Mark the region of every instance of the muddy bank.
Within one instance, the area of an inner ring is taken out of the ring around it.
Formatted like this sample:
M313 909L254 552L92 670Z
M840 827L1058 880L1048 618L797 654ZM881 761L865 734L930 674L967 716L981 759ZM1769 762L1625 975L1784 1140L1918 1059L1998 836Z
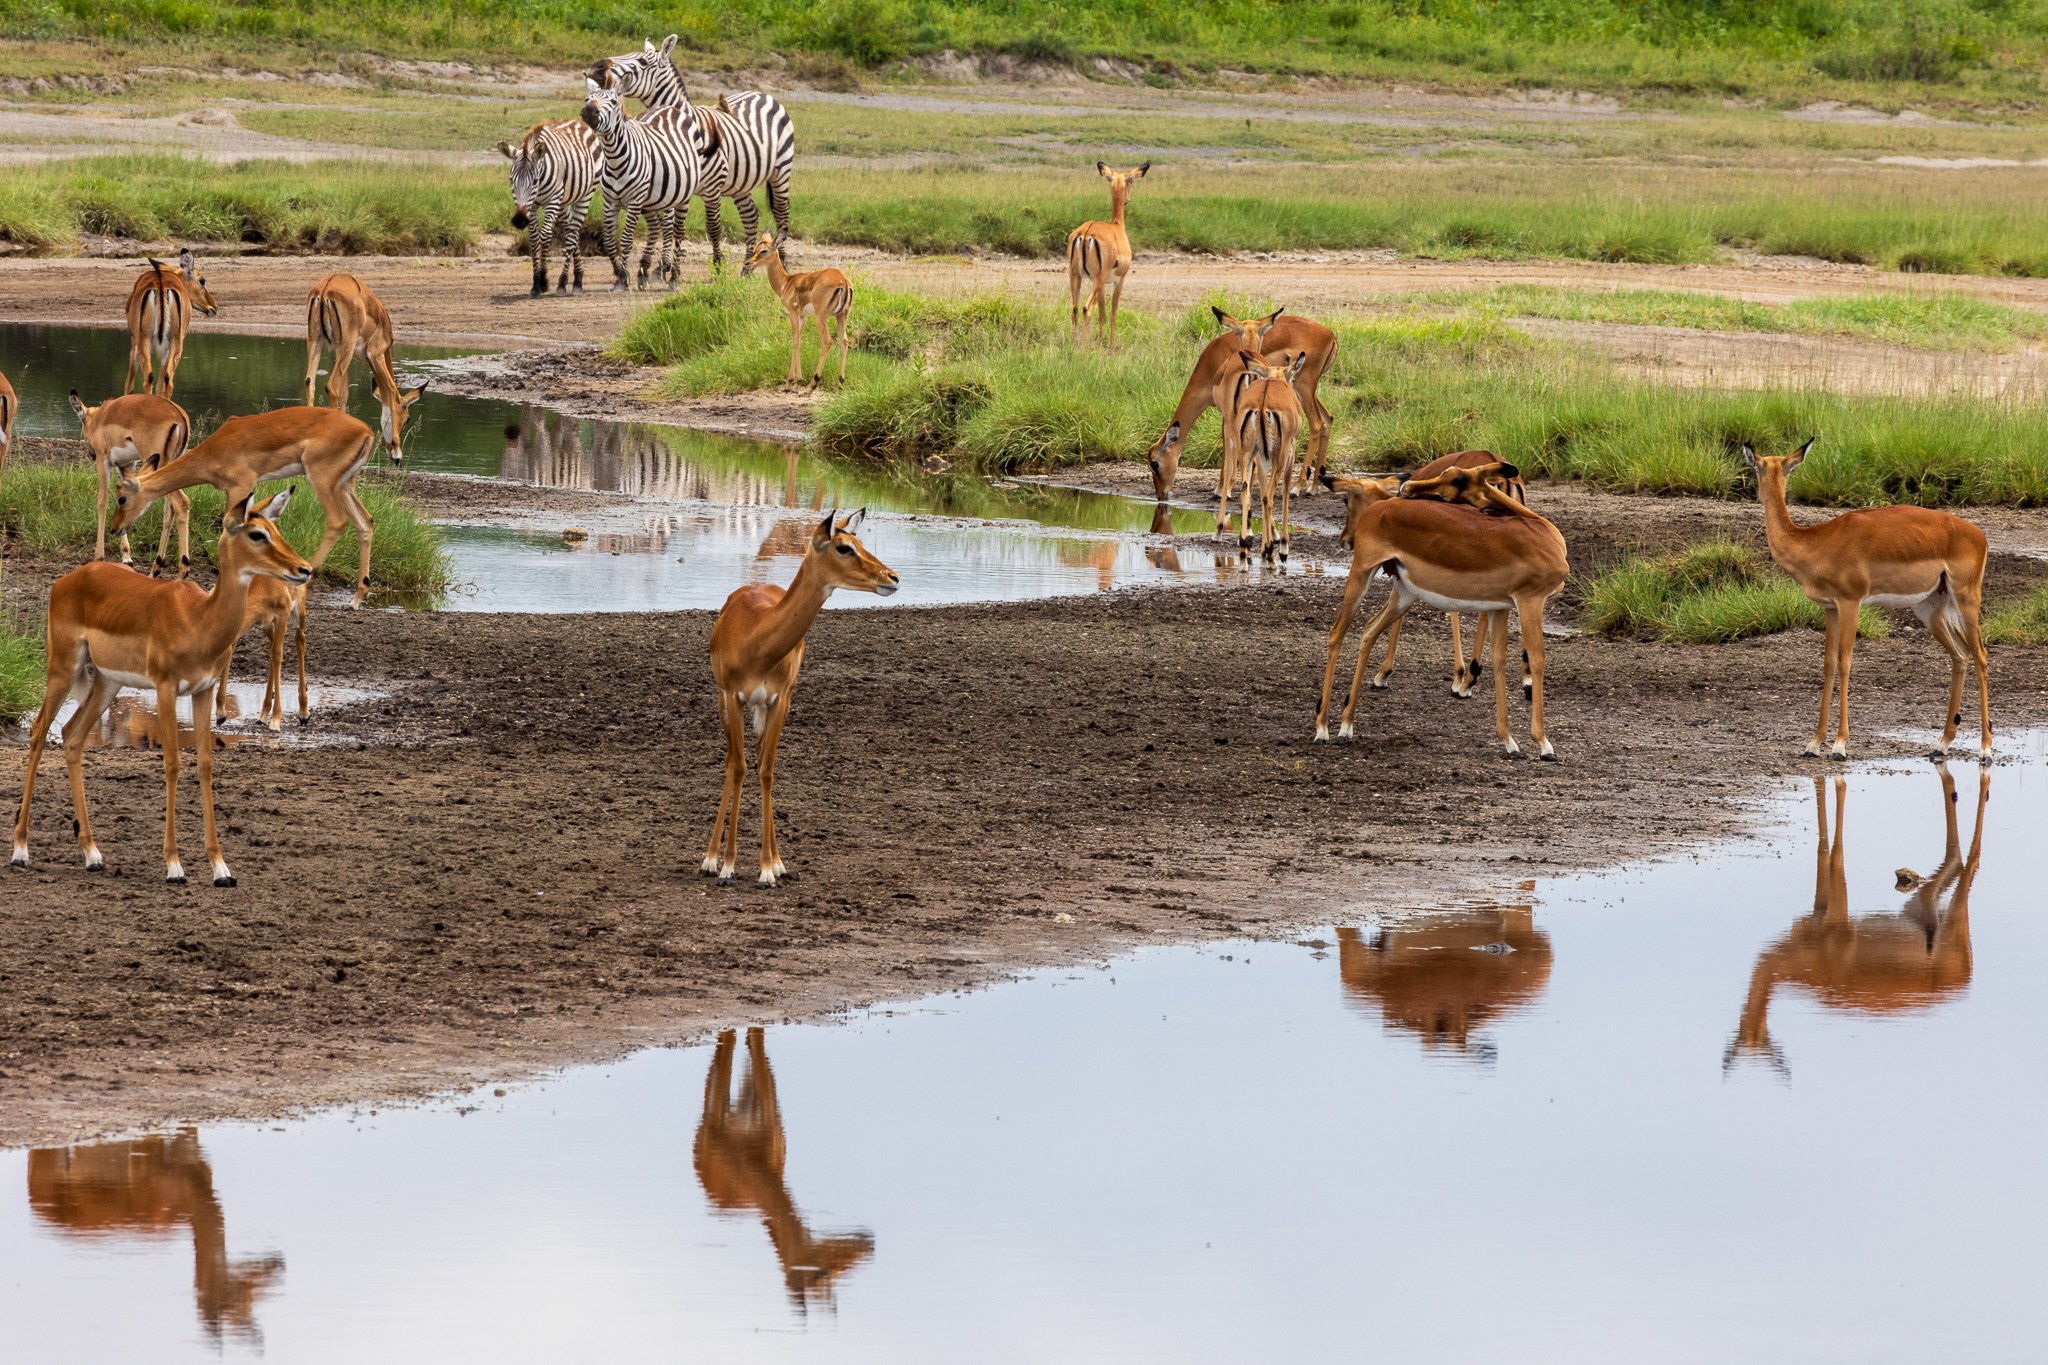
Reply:
M1675 851L1739 826L1743 799L1796 770L1817 676L1817 640L1805 632L1713 650L1559 639L1551 649L1552 730L1566 763L1551 766L1496 756L1486 706L1446 696L1446 635L1434 621L1410 631L1394 688L1363 703L1360 744L1314 745L1309 736L1335 579L1294 577L1217 589L1125 594L1022 605L828 614L818 625L782 757L783 847L797 878L780 890L717 886L697 877L722 762L704 663L709 614L497 618L328 612L316 619L315 668L395 689L342 719L376 728L392 742L351 752L242 747L222 756L217 779L236 889L166 888L159 879L160 762L149 754L95 753L88 775L107 873L79 869L61 776L38 794L31 870L1 877L0 989L10 1004L0 1063L0 1143L50 1141L179 1116L204 1119L408 1093L678 1039L733 1020L775 1018L966 985L1021 965L1099 955L1133 943L1263 931L1390 906L1499 894L1532 873ZM1858 718L1864 752L1909 752L1875 738L1880 727L1933 722L1941 681L1925 641L1904 632L1858 649ZM1997 652L2001 724L2043 719L2042 650ZM0 791L18 791L23 751L0 749ZM198 836L188 777L188 844ZM741 868L753 871L751 816Z

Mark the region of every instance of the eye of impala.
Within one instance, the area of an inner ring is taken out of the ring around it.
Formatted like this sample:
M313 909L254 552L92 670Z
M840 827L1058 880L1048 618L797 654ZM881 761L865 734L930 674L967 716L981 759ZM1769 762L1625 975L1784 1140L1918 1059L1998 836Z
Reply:
M839 554L851 556L854 553L852 545L842 542L835 546Z
M269 538L266 533L260 530L252 530L248 533L248 537L253 543L262 544L268 543Z

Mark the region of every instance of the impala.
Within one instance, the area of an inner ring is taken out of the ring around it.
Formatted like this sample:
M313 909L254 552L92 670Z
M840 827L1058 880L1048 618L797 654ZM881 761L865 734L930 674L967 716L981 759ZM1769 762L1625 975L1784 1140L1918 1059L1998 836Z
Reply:
M1805 754L1820 757L1828 725L1832 690L1839 682L1838 730L1828 754L1837 760L1847 757L1849 733L1849 680L1860 607L1865 602L1912 610L1951 660L1951 688L1936 757L1947 754L1960 723L1967 657L1975 664L1980 706L1980 755L1988 761L1993 750L1987 662L1979 621L1989 542L1981 529L1951 513L1911 505L1855 510L1816 525L1803 527L1791 520L1786 499L1787 480L1812 450L1816 437L1785 456L1759 457L1747 443L1741 448L1746 465L1755 472L1772 557L1825 612L1823 677L1818 722Z
M1288 532L1295 453L1302 422L1302 408L1291 382L1305 364L1306 355L1296 354L1272 365L1248 351L1239 353L1245 381L1241 387L1233 376L1219 380L1216 402L1225 419L1225 464L1235 458L1243 463L1244 479L1239 544L1241 557L1249 558L1251 540L1249 528L1253 484L1260 488L1262 527L1259 556L1270 563L1276 555L1283 566L1288 558ZM1281 506L1277 525L1274 510L1276 495Z
M1187 440L1200 417L1214 403L1218 381L1229 374L1243 375L1241 355L1245 350L1263 354L1299 352L1306 358L1294 381L1309 431L1308 453L1303 468L1305 487L1312 470L1319 480L1326 462L1332 416L1316 396L1319 382L1335 359L1336 337L1329 329L1308 319L1280 316L1284 310L1243 321L1212 305L1215 320L1228 330L1205 345L1166 429L1147 454L1157 500L1164 502L1169 496ZM1234 490L1235 471L1226 459L1218 477L1219 535L1226 530L1221 507Z
M138 379L144 391L171 395L193 312L214 316L219 307L199 270L194 253L189 248L181 251L177 267L169 267L153 258L132 289L125 311L132 348L124 392L134 392Z
M376 294L351 274L329 273L310 292L307 313L307 365L305 379L305 402L308 407L315 405L315 386L323 347L335 352L325 391L330 407L346 408L353 360L361 356L370 370L374 391L381 407L381 431L386 450L394 462L402 460L402 437L409 408L427 391L424 383L410 390L401 389L392 368L393 329L389 313Z
M1131 185L1149 172L1149 161L1131 169L1115 170L1098 160L1097 173L1110 182L1112 215L1109 222L1092 221L1083 223L1070 233L1066 246L1073 340L1079 341L1084 335L1085 321L1091 309L1095 311L1098 342L1106 336L1108 347L1115 347L1117 314L1124 282L1132 266L1132 249L1124 223ZM1104 303L1105 286L1113 285L1108 302ZM1087 302L1083 301L1084 284L1088 292Z
M1340 977L1346 993L1362 1007L1370 1006L1389 1027L1409 1030L1431 1051L1444 1046L1461 1053L1472 1051L1473 1031L1496 1017L1527 1006L1542 995L1551 974L1553 955L1549 935L1534 925L1531 905L1478 906L1419 916L1364 934L1354 928L1337 929ZM1489 1056L1491 1048L1481 1041L1478 1055Z
M737 1039L731 1029L718 1034L706 1080L702 1115L694 1144L694 1165L707 1198L722 1212L737 1213L750 1210L758 1212L782 1268L787 1294L799 1307L815 1300L830 1301L835 1280L872 1254L875 1240L866 1231L820 1236L810 1229L790 1194L785 1176L786 1143L775 1080L767 1055L762 1028L747 1029L747 1062L735 1100L732 1083Z
M373 455L376 438L364 422L334 409L296 407L231 418L182 458L164 465L148 460L141 478L122 477L116 497L114 531L123 533L158 497L202 483L222 489L231 508L248 498L258 483L303 474L312 485L326 519L326 531L310 563L319 569L348 525L354 525L359 539L359 571L352 606L359 606L368 594L374 520L355 492L355 479Z
M1457 451L1431 461L1408 475L1390 480L1346 480L1351 515L1356 515L1368 502L1395 495L1429 496L1484 507L1485 501L1468 482L1457 480L1454 470L1491 470L1486 476L1500 491L1526 505L1526 485L1515 467L1503 464L1491 451ZM1469 664L1463 646L1461 612L1447 612L1453 639L1454 664L1451 694L1465 700L1472 696L1483 671L1483 661L1493 614L1478 613ZM1369 686L1383 690L1392 674L1405 615L1396 613L1386 627L1386 652ZM1525 657L1523 682L1525 693L1530 685ZM1324 475L1324 484L1335 488L1337 482ZM1361 654L1358 670L1364 669L1365 655ZM1394 610L1391 599L1384 611ZM1348 528L1343 543L1350 544Z
M0 468L3 468L12 443L17 406L16 392L4 374L0 374Z
M252 580L241 633L261 624L268 624L270 651L266 690L257 716L275 734L283 729L282 677L287 631L295 621L298 694L298 721L303 726L310 722L307 670L307 585L292 584L264 575ZM216 690L216 723L227 720L228 680L235 647L232 642L221 662Z
M1569 571L1565 540L1554 526L1495 487L1510 466L1444 476L1462 494L1484 501L1484 508L1422 496L1370 497L1361 488L1346 524L1353 557L1340 611L1330 636L1315 738L1328 740L1327 716L1340 650L1372 573L1383 570L1394 580L1391 600L1368 627L1342 720L1340 738L1352 738L1363 662L1378 634L1419 604L1449 610L1497 613L1491 637L1495 671L1495 731L1509 756L1521 752L1509 729L1505 676L1508 610L1517 613L1528 663L1525 690L1531 708L1530 734L1543 760L1557 757L1545 729L1543 616L1547 602L1564 584Z
M832 336L828 329L828 319L836 326L839 351L839 383L844 384L847 361L848 327L853 288L846 274L832 267L793 275L786 271L778 238L763 234L752 246L740 273L750 275L756 266L764 266L770 286L782 304L791 324L791 357L786 383L801 383L802 320L807 311L815 318L820 341L818 364L809 387L817 388L831 350Z
M745 732L749 721L757 739L762 813L760 884L773 887L786 870L777 850L773 803L776 751L803 658L806 634L831 592L841 587L888 597L898 589L899 576L866 551L854 533L864 519L864 509L841 521L831 512L819 523L789 588L754 583L731 593L713 626L710 641L712 671L728 746L723 792L701 872L729 883L734 878L746 761Z
M123 567L96 561L69 572L52 586L48 607L46 693L32 730L20 809L14 831L12 865L28 866L28 830L36 772L56 713L68 699L81 698L62 735L78 840L88 871L105 865L95 840L85 795L82 759L87 736L123 686L154 689L165 764L165 820L163 844L167 883L182 884L186 879L178 853L175 815L179 764L177 698L190 696L206 852L216 887L236 884L218 844L212 781L214 692L225 655L243 629L251 579L260 573L303 585L313 568L284 542L275 524L291 497L287 490L253 512L246 497L233 505L220 539L218 581L210 594L190 582L152 580Z
M1945 763L1939 766L1945 824L1944 856L1938 867L1924 878L1904 868L1898 872L1899 889L1912 891L1903 908L1894 914L1851 918L1844 863L1845 782L1834 778L1835 824L1831 842L1824 779L1813 778L1818 824L1813 910L1756 960L1735 1039L1724 1054L1724 1068L1741 1055L1760 1055L1782 1070L1785 1060L1768 1033L1768 1009L1777 986L1803 987L1827 1007L1876 1014L1924 1009L1968 987L1972 973L1968 902L1980 861L1991 770L1981 768L1972 842L1965 857L1959 840L1956 784Z
M81 422L83 437L94 454L96 466L97 533L95 559L106 559L107 505L111 485L135 467L153 459L163 465L182 456L192 428L185 410L170 400L153 394L129 394L108 399L95 406L86 406L75 389L69 394L70 405ZM173 517L177 523L179 554L176 578L189 572L189 499L181 492L169 495L153 572L160 575L164 567ZM119 539L122 564L133 564L129 536L124 532Z

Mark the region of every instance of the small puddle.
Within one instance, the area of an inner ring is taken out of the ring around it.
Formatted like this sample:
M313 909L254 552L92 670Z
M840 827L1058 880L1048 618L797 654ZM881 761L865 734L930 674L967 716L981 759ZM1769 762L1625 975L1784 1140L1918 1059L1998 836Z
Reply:
M1193 580L1230 581L1239 574L1234 547L1165 545L1157 537L1213 532L1213 515L1195 507L1160 511L1148 501L1086 491L953 475L919 475L897 467L825 460L792 448L667 426L579 419L541 407L445 395L431 390L412 410L406 441L408 469L557 489L621 494L634 501L454 523L447 542L459 588L439 601L407 604L479 611L580 612L714 608L745 582L788 581L810 530L829 508L869 508L863 542L904 577L895 605L1020 600ZM20 434L76 438L79 427L65 396L74 386L90 400L116 392L127 362L126 334L114 329L0 325L0 364L21 393ZM231 415L299 402L303 389L304 347L300 341L194 332L188 343L176 393L203 433ZM374 424L378 411L359 366L350 410ZM401 368L459 354L445 349L401 347ZM829 605L846 609L878 605L880 599L842 592ZM1322 562L1296 560L1293 571L1325 572Z
M770 1027L436 1104L1 1154L0 1289L10 1348L26 1359L560 1359L666 1359L684 1342L707 1359L1098 1359L1977 1360L2031 1358L2048 1323L2037 1285L2048 1185L2038 1146L2048 1126L2048 932L2031 855L2048 814L2048 735L2033 733L2020 764L1830 768L1762 804L1762 838L1661 863L1504 886L1500 901L1342 923L1286 941L1166 948L823 1024Z
M213 726L216 745L230 748L248 742L289 747L315 747L359 742L359 736L338 732L321 723L323 711L379 699L390 694L380 689L315 681L309 671L308 694L311 723L301 725L298 713L296 673L288 655L284 679L283 728L273 735L259 715L267 684L262 681L229 681L225 720ZM154 696L140 689L123 689L85 739L86 748L162 749L161 736ZM177 701L180 748L197 747L192 724L192 699L184 696ZM0 743L27 745L36 715L31 711L16 725L0 731ZM51 757L78 704L69 701L60 708L50 734Z

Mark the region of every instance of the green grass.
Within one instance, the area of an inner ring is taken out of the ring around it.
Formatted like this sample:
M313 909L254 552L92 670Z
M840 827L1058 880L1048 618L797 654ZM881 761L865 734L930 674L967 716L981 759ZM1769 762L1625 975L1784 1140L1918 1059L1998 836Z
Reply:
M1996 644L2048 645L2048 587L2039 587L2025 598L1991 614L1985 619L1983 633L1986 641Z
M1496 316L1415 314L1334 319L1339 353L1320 395L1335 415L1334 452L1339 468L1408 469L1460 448L1495 449L1534 473L1582 479L1612 491L1753 498L1738 456L1742 443L1782 451L1818 431L1824 437L1790 485L1794 500L1823 505L2048 505L2048 415L2025 401L1843 397L1802 388L1730 393L1667 387L1619 375L1606 361L1519 334ZM825 452L897 459L940 454L986 472L1040 470L1091 459L1141 459L1169 417L1201 344L1216 333L1206 304L1167 321L1126 309L1120 351L1070 346L1064 309L1043 299L1004 295L934 298L856 284L850 376L814 413L814 439ZM691 288L636 317L613 344L616 356L669 368L661 387L672 396L738 392L780 384L787 362L787 329L764 281L720 280ZM1183 459L1193 467L1212 465L1219 454L1216 422L1199 422ZM1265 311L1270 301L1222 299L1240 316ZM817 355L812 339L805 349L807 374Z
M1932 0L1909 6L1890 0L1807 0L1796 6L1711 3L1706 0L1438 0L1273 5L1260 0L1202 0L1170 6L1147 0L830 0L795 6L763 0L668 0L651 7L612 0L475 0L456 6L421 6L405 0L178 0L52 0L10 8L1 31L15 39L85 38L116 44L254 51L298 63L305 52L413 54L561 64L674 30L698 60L745 62L765 48L798 55L797 67L814 75L880 67L944 49L1005 52L1062 65L1084 65L1095 56L1135 61L1155 81L1227 68L1437 81L1480 86L1561 84L1602 89L1799 98L1910 86L1955 101L2037 93L2048 14L2040 0Z
M32 553L42 557L90 556L97 534L93 471L90 467L22 462L10 467L0 482L0 529L19 538ZM423 519L391 484L363 477L356 489L377 524L370 576L380 590L433 595L449 586L452 570L437 527ZM190 490L192 547L195 559L213 558L225 501L217 490L203 487ZM301 485L280 526L288 542L304 554L316 548L326 525L317 500ZM352 587L357 559L355 531L347 529L319 573L323 581ZM147 563L154 555L161 503L130 532L138 563ZM112 556L118 549L110 534L108 552Z
M1661 557L1633 559L1595 576L1585 588L1584 628L1609 637L1702 644L1721 643L1798 628L1819 629L1825 622L1822 608L1810 600L1756 548L1725 540L1703 542ZM1860 615L1858 634L1864 638L1882 638L1889 630L1882 616L1867 606Z
M0 239L33 250L67 249L84 233L141 239L259 244L274 250L355 253L461 252L510 215L503 174L377 162L243 162L228 167L172 155L155 154L88 158L15 166L0 185Z
M1516 317L1691 328L1703 330L1861 337L1931 349L2009 351L2048 340L2048 314L1960 296L1892 294L1799 300L1781 304L1766 304L1730 297L1670 290L1598 290L1510 284L1480 290L1446 290L1400 296L1401 304L1423 304Z
M0 611L0 723L12 723L42 703L45 675L45 644L41 620L17 619L12 611Z

